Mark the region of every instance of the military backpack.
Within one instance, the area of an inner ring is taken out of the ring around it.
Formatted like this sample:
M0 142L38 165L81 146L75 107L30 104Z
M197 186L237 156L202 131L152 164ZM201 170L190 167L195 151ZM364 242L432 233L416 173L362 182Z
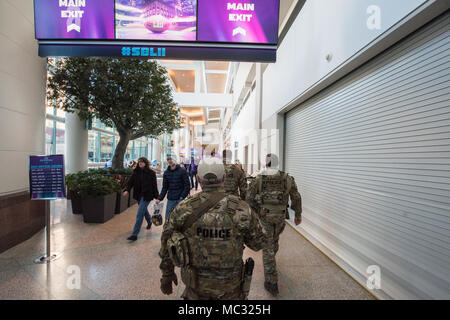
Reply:
M276 174L270 175L260 175L257 179L257 195L256 200L260 208L260 215L276 222L281 221L287 217L287 211L289 200L289 193L291 186L290 180L285 172L279 170ZM279 216L281 217L274 217L274 215Z
M226 192L238 195L238 180L237 182L238 175L240 168L233 164L226 164L224 165L225 169L225 182L224 187L226 191Z

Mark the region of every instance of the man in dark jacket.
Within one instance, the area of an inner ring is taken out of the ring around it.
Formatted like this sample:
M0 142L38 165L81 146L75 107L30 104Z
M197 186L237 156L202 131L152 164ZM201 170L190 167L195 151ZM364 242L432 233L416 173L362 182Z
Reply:
M129 191L133 188L134 190L133 198L137 200L139 204L136 221L132 234L128 239L129 240L133 241L137 240L137 236L141 228L144 216L148 224L147 230L151 229L152 222L147 208L149 204L153 199L157 199L158 195L157 180L155 172L149 168L150 162L144 157L140 157L137 163L137 166L129 180L123 195L127 195Z
M167 193L167 198L166 211L165 218L167 219L171 210L180 202L188 196L190 192L190 184L188 175L187 171L183 169L178 165L177 165L174 157L169 155L167 158L169 165L165 171L163 175L163 185L162 190L157 200L154 200L157 204L164 199Z

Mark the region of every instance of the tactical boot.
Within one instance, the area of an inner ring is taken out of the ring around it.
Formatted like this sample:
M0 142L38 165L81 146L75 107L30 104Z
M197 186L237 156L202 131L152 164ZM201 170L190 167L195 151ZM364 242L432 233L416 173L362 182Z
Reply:
M277 282L265 282L264 285L265 289L273 296L277 296L279 292Z

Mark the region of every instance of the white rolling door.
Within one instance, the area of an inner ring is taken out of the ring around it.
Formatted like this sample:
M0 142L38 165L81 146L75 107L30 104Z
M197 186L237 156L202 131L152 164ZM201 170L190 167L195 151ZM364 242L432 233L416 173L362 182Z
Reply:
M298 229L313 241L317 242L335 256L339 264L348 266L362 277L368 277L367 268L372 265L380 266L381 275L381 295L386 294L395 299L450 299L450 40L449 33L450 19L447 13L367 63L333 85L288 113L285 125L285 168L296 180L303 199L303 223Z

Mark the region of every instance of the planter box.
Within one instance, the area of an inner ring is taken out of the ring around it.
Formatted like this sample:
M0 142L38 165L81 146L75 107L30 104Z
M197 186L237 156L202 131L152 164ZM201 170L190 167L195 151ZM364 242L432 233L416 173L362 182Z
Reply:
M67 200L71 200L71 191L67 186L66 188L66 198Z
M129 202L128 206L130 207L138 203L138 201L133 198L134 194L134 188L132 188L129 193Z
M116 203L117 193L113 193L108 195L100 197L91 197L83 198L82 200L83 214L84 222L89 223L103 223L109 220L114 217L115 207Z
M130 195L125 196L124 197L122 192L118 192L117 194L117 198L116 202L115 211L116 214L119 214L126 210L128 208L129 196Z
M72 213L75 214L81 214L83 213L82 208L82 200L80 196L75 192L71 190L70 190L68 194L69 195L70 193L70 197L72 209Z

